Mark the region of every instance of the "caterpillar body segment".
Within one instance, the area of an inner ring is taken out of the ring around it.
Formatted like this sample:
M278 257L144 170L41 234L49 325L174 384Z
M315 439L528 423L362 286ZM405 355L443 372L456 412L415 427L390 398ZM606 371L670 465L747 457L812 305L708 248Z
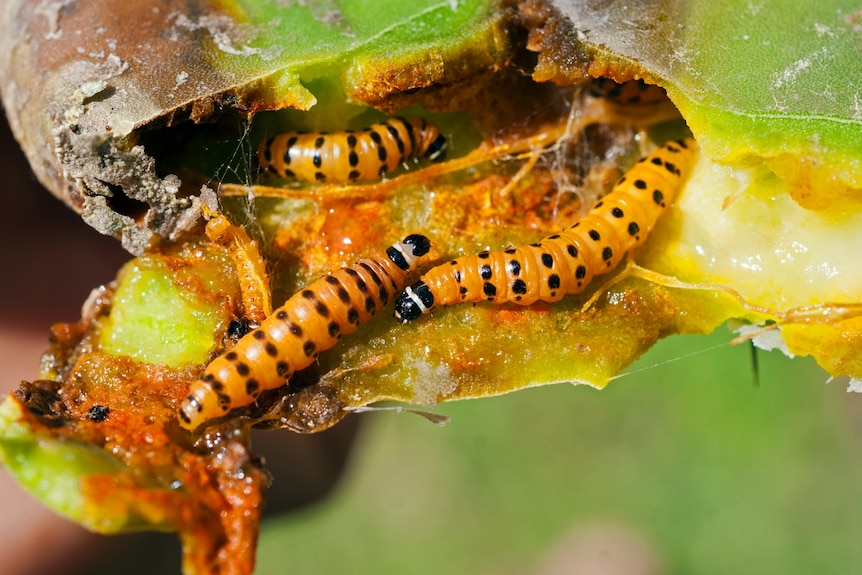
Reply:
M402 323L414 320L438 306L467 302L487 301L500 304L509 302L527 306L537 301L554 302L569 294L581 293L595 276L612 271L629 251L642 244L681 186L694 156L695 144L692 139L668 143L642 159L618 181L610 193L595 204L588 214L569 228L531 245L461 257L433 268L400 295L393 316Z
M618 83L606 78L597 78L588 83L587 90L591 96L605 99L614 104L626 106L646 106L663 105L669 101L664 89L657 85L646 83L642 80L634 80Z
M260 326L242 337L234 347L214 359L192 385L178 412L180 424L191 431L211 419L223 416L231 409L253 403L261 392L283 386L294 372L309 366L321 352L333 347L343 335L356 331L359 325L369 320L403 289L410 273L430 248L430 242L425 236L413 234L392 245L383 253L361 259L354 265L337 270L319 279L295 294L263 321Z
M257 160L264 176L313 182L348 183L366 180L376 180L395 170L411 159L424 158L435 162L445 156L446 140L437 127L420 117L402 117L393 117L384 122L376 123L363 130L334 132L293 132L276 135L264 140L258 149Z

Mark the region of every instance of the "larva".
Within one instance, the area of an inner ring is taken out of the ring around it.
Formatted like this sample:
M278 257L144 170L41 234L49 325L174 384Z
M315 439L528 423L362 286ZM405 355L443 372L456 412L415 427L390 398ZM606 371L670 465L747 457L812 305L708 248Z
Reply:
M372 257L360 259L356 264L340 269L317 280L291 297L258 327L242 337L233 348L214 359L191 385L189 393L182 403L178 413L181 425L191 431L210 419L222 416L232 409L253 403L261 392L283 386L293 373L310 365L321 352L333 347L342 335L355 332L359 325L367 321L404 287L409 273L414 270L420 258L430 250L428 237L412 234Z
M437 127L420 117L393 117L384 122L374 124L364 130L335 132L292 132L273 136L263 141L258 149L257 158L264 175L281 178L318 182L342 183L378 179L395 170L408 160L423 157L433 161L443 158L446 147L446 140Z
M233 225L223 214L212 212L204 207L204 213L211 218L206 224L205 233L210 240L221 245L227 249L236 267L241 290L245 319L257 325L271 313L272 306L268 279L264 261L260 254L256 241L252 239L242 227Z
M651 105L668 103L668 99L665 90L658 85L648 84L641 80L628 81L621 84L606 78L598 78L591 81L587 88L589 95L596 97L603 98L615 104L628 106L633 105Z
M694 155L694 140L687 140L668 143L641 160L619 180L610 193L595 204L588 214L568 229L531 245L458 258L433 268L399 296L395 307L394 318L403 323L413 320L437 306L466 302L490 301L498 304L508 302L529 306L537 301L556 302L566 295L583 292L594 276L612 271L629 251L642 244L680 187Z

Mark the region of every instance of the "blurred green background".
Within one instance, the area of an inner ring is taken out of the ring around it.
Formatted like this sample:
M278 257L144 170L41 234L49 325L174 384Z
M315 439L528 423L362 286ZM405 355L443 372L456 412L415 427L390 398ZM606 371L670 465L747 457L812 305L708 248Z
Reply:
M443 429L416 416L389 412L359 415L363 424L346 473L332 496L322 503L264 523L257 573L472 573L533 574L548 552L574 529L611 524L631 529L647 542L664 572L709 574L746 573L848 573L862 565L862 547L856 540L862 529L862 504L857 490L862 474L858 453L862 428L862 396L846 393L846 380L831 381L811 360L758 351L759 383L755 383L750 345L724 346L733 336L723 327L709 337L679 336L663 341L602 392L583 386L558 385L522 391L503 397L441 405L437 411L453 418Z

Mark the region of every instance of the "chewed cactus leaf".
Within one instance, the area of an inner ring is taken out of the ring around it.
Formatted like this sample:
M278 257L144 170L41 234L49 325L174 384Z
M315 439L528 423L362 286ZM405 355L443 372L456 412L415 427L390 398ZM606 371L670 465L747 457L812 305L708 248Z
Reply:
M14 0L4 7L0 43L21 43L0 60L0 85L11 122L40 178L102 232L117 235L137 257L85 307L80 323L56 325L39 376L2 404L0 446L8 468L54 507L93 528L109 531L146 527L177 530L184 541L186 573L251 573L266 473L248 445L252 427L314 433L375 402L392 401L417 407L565 382L603 388L657 341L675 333L707 333L730 321L757 345L813 356L830 374L862 378L859 350L862 292L857 252L862 151L858 95L857 12L848 4L802 8L760 4L655 1L638 3L437 1L190 2L173 12L141 2L120 5L106 1L62 5L46 16L32 3ZM71 462L53 486L65 493L54 501L45 482L62 462Z

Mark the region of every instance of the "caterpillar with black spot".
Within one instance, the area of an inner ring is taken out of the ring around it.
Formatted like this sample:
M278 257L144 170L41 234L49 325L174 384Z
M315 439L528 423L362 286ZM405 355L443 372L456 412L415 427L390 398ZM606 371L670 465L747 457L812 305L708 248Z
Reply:
M588 93L594 97L603 98L615 104L622 105L651 105L668 103L668 98L664 89L657 85L646 83L642 80L633 80L621 83L605 78L596 78L587 85Z
M294 372L309 366L321 352L334 347L342 335L351 333L381 310L406 285L408 274L415 269L421 257L428 253L431 244L424 235L412 234L372 257L360 259L356 264L335 271L317 280L291 297L262 322L260 326L242 337L233 348L212 360L197 380L191 384L188 396L182 402L178 414L181 425L190 431L209 420L222 416L234 408L253 403L262 391L283 386Z
M616 183L611 192L596 203L588 213L571 227L531 245L458 258L433 268L399 296L395 306L394 317L402 323L414 320L438 306L464 302L490 301L499 304L508 302L529 306L537 301L556 302L568 294L581 293L595 276L613 271L627 252L642 244L679 189L694 157L695 145L692 139L668 143L642 159Z
M431 161L439 161L445 156L446 140L437 127L420 117L393 117L384 122L376 123L363 130L349 130L338 132L293 132L276 135L264 140L258 148L257 160L264 176L313 182L347 183L379 179L411 159L425 158Z

